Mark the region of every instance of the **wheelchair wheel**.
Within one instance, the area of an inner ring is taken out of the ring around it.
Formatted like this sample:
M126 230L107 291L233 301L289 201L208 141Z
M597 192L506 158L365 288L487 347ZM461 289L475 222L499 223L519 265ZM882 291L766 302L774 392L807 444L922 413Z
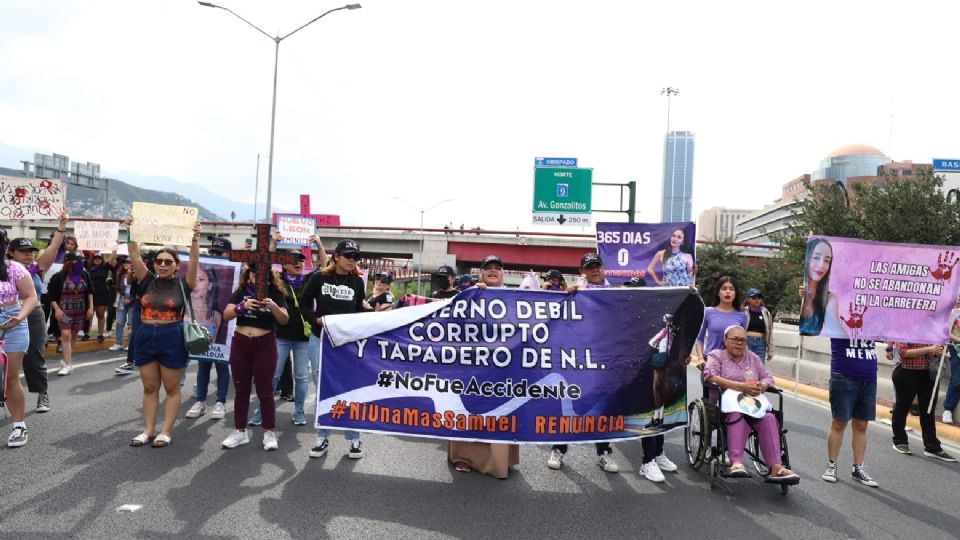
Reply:
M710 428L706 410L701 399L697 399L688 405L688 422L685 428L684 444L688 462L694 470L698 470L703 466L709 442Z
M756 433L752 433L748 439L747 453L750 457L753 464L754 468L759 475L765 477L769 475L770 471L769 469L762 460L762 458L759 447L758 439Z

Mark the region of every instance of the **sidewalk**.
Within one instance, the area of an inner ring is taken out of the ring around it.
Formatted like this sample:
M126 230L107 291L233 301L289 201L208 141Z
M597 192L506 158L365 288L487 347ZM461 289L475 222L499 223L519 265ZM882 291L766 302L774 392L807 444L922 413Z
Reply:
M796 387L799 394L810 399L829 405L829 395L827 390L825 389L802 383L798 387L794 380L774 376L775 384L784 391L785 395L793 394ZM948 441L960 447L960 429L957 425L945 424L938 420L936 428L938 438L944 441ZM876 404L876 420L891 420L890 406L883 404ZM920 434L919 418L908 414L907 421L907 426L913 429L915 433Z
M78 338L74 344L73 353L76 354L100 351L105 351L116 342L113 336L105 338L104 343L98 343L96 336L92 336L88 341L82 341ZM48 359L62 357L62 354L56 352L56 342L49 342L46 344L45 357ZM116 351L116 353L122 353L125 351Z

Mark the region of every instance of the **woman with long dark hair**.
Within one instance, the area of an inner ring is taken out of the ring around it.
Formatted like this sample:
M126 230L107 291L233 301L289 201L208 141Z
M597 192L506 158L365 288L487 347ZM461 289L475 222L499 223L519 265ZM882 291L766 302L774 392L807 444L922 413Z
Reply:
M826 239L817 238L807 244L804 266L805 271L802 304L800 316L799 328L801 335L815 336L820 334L829 313L836 313L836 300L829 291L829 280L832 267L833 253L832 247Z
M672 231L670 236L665 242L663 248L656 253L646 269L646 274L652 277L658 286L692 286L695 272L694 262L690 245L686 241L684 229L679 228ZM656 267L659 262L662 270L662 278L656 273Z
M263 426L263 446L265 450L276 450L279 446L274 432L275 422L275 404L273 394L273 384L277 361L277 350L276 327L288 323L287 305L285 300L286 286L275 272L269 272L266 295L262 300L256 300L256 264L252 264L242 272L239 288L233 292L224 311L224 321L237 320L230 350L230 364L235 389L234 410L235 431L222 442L223 448L234 448L250 441L247 425L252 380L259 400Z
M200 226L198 221L194 227L186 278L182 280L176 277L180 261L177 251L171 248L161 248L153 256L154 273L150 272L141 257L138 243L134 241L127 243L133 270L142 288L139 328L133 334L134 365L138 367L143 388L143 413L145 424L144 431L131 440L130 446L143 446L152 440L152 447L167 447L171 442L172 430L181 404L180 381L188 361L188 355L184 340L184 314L186 310L184 298L195 286L198 267ZM164 418L160 433L156 435L156 420L159 407L159 393L161 384L165 391ZM128 227L134 222L132 217L125 220Z
M211 336L216 340L223 322L223 314L219 305L219 281L214 267L206 267L201 264L197 276L197 282L191 294L191 301L197 323L206 327ZM211 368L215 368L217 375L217 387L216 400L211 415L212 419L223 419L227 411L225 405L230 383L230 374L229 365L224 362L215 362L201 358L195 358L197 362L196 391L196 401L186 414L186 418L196 418L206 413Z
M739 289L731 277L723 275L716 283L712 307L705 308L703 324L695 346L695 350L688 361L702 370L705 363L704 356L716 349L722 348L724 343L725 329L732 325L738 325L746 329L748 322L747 315L738 309L742 304L740 297Z
M120 261L116 275L115 284L116 323L115 342L108 350L117 351L124 348L123 343L129 308L133 301L133 291L135 279L131 281L133 277L132 268L132 263L129 258L125 258Z
M3 348L7 358L5 388L13 429L7 443L8 447L17 447L25 445L28 439L27 428L25 422L25 398L19 375L24 357L29 345L29 332L26 320L38 303L35 287L28 271L23 265L15 261L5 258L0 265L0 333L4 341ZM0 253L6 253L10 243L5 230L0 230Z
M115 301L115 295L111 289L110 278L115 270L113 263L106 260L102 254L98 253L92 255L88 261L88 272L91 278L93 302L93 306L97 321L98 335L97 339L98 343L103 343L105 339L105 327L108 307Z
M83 329L85 321L93 317L93 289L90 277L84 267L82 255L78 252L69 252L65 255L62 269L50 279L48 286L52 310L60 331L60 341L62 349L62 365L57 374L61 376L69 375L73 372L72 359L72 350L78 335Z

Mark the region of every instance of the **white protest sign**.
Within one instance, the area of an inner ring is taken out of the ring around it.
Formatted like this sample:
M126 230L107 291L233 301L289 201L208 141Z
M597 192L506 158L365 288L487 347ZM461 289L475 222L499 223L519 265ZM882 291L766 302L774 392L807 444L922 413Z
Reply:
M294 215L277 215L277 221L276 226L281 238L277 243L277 247L292 248L298 248L310 244L310 236L316 233L316 220L314 217Z
M133 202L131 214L133 218L133 222L130 228L130 236L133 241L165 245L174 245L187 246L192 243L194 225L198 219L198 208L190 207L139 202Z
M57 219L65 207L66 194L65 186L62 181L36 178L20 178L0 176L0 219L33 220Z
M117 247L117 242L119 235L119 222L76 221L74 225L74 232L78 243L79 249L100 252L113 252Z

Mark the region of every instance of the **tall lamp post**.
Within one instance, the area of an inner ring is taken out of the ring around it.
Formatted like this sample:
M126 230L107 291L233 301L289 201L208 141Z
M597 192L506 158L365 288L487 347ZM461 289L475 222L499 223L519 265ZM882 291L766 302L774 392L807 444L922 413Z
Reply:
M393 196L392 198L405 204L416 210L420 213L420 238L419 259L417 267L418 274L417 281L417 294L422 297L421 288L422 267L424 248L424 213L442 204L456 200L454 199L446 199L438 202L426 208L420 208L401 198Z
M274 155L274 141L276 110L277 84L279 51L280 42L332 12L346 9L350 10L362 8L360 4L350 4L329 10L320 15L285 35L273 37L261 29L228 8L211 3L197 0L201 6L225 10L235 16L270 39L275 42L275 56L271 118L270 141L265 217L266 222L270 221L272 191L272 179Z

